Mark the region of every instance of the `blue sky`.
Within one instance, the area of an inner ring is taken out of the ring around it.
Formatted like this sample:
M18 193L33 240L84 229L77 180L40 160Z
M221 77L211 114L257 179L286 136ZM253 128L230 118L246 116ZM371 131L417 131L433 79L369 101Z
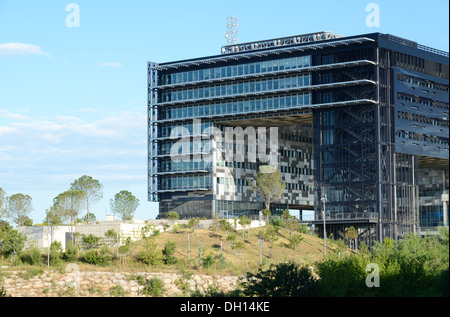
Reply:
M22 1L0 0L0 185L8 195L23 193L32 196L34 209L30 216L37 223L41 223L55 196L69 188L71 182L83 175L89 175L99 180L104 186L104 198L92 208L94 213L101 221L109 212L109 201L119 190L129 190L142 201L136 213L137 219L154 219L157 214L157 204L147 202L146 91L146 61L163 62L219 54L221 46L225 45L226 17L233 15L239 18L239 43L327 30L347 36L374 32L389 33L416 41L421 44L448 51L449 43L449 28L448 2L441 0L417 1L369 1L357 0L335 1L244 0L212 1L195 0L183 1L145 1L141 0L117 1L84 0ZM366 6L370 3L376 3L380 10L380 27L366 26ZM79 27L68 27L66 7L70 2L79 6Z

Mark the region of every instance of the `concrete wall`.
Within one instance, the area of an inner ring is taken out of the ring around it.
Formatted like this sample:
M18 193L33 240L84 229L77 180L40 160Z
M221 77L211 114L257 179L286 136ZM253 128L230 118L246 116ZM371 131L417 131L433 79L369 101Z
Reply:
M18 227L18 231L27 237L24 250L35 246L39 248L48 248L51 241L60 241L64 252L67 243L71 238L71 230L82 235L92 235L103 238L108 230L112 229L119 234L121 244L125 243L125 239L129 237L133 242L142 239L143 234L143 230L148 229L146 235L149 236L153 230L158 230L162 232L166 230L171 230L172 223L177 223L180 225L187 225L189 220L179 220L175 222L171 222L165 219L159 220L150 220L143 222L134 223L134 222L107 221L89 224L80 224L75 227L71 226L22 226ZM199 228L204 229L208 229L216 220L199 220ZM264 226L265 222L261 220L253 220L247 228L254 228ZM237 220L235 229L234 219L223 219L230 223L235 230L240 230L244 229Z

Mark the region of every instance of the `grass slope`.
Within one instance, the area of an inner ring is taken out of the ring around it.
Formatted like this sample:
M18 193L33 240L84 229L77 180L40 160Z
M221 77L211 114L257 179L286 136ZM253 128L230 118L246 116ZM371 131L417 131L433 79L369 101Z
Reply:
M246 271L256 271L261 262L264 266L281 262L292 261L301 264L313 266L314 262L323 260L323 240L308 234L301 234L303 239L295 250L289 247L290 230L280 228L276 240L271 248L271 243L267 241L262 241L261 256L260 251L259 231L264 231L266 227L249 229L245 232L239 231L234 233L235 237L234 242L226 239L232 233L220 230L198 229L193 230L185 228L179 229L175 232L169 231L161 233L153 238L161 251L169 240L176 243L176 250L175 255L178 260L178 264L172 265L162 265L148 266L147 270L156 271L179 270L195 270L212 275L219 274L245 275ZM200 243L202 251L201 255L203 259L209 256L213 258L213 264L208 268L200 265ZM131 254L137 255L142 249L144 241L138 241L132 244ZM336 253L336 247L334 243L327 243L327 253ZM244 247L238 250L232 248L232 243L239 243ZM220 253L224 254L221 261Z

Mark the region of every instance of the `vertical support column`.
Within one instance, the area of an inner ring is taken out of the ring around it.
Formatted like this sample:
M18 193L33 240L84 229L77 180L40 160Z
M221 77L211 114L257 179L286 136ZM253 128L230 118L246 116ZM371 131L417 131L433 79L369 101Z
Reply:
M377 196L378 222L378 234L379 242L382 243L383 239L383 203L382 186L383 182L382 175L382 168L381 164L382 160L381 155L382 150L381 139L381 132L380 95L380 73L379 69L380 65L379 52L379 47L375 47L375 58L376 62L375 66L375 77L376 81L375 100L377 101L376 108L376 151L377 157L376 161L377 169Z
M448 207L449 197L448 188L446 191L446 181L447 177L446 174L446 170L443 170L442 177L443 175L443 192L441 198L443 206L443 222L444 226L449 226L448 211Z
M148 64L148 201L158 202L157 187L157 115L157 72L156 68L157 64L150 62Z

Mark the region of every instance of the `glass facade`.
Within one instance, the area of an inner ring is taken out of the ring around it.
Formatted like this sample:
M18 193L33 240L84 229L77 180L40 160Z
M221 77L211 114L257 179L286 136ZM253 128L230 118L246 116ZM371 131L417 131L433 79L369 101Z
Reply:
M239 78L239 76L246 76L258 74L274 73L294 69L304 68L311 66L311 56L299 56L295 57L271 60L260 62L253 62L236 65L217 67L210 67L212 68L180 72L176 72L168 74L162 74L160 78L159 85L166 85L183 84L216 79L231 79Z
M159 109L159 120L177 120L197 118L206 118L216 116L226 116L254 112L258 113L260 112L273 111L287 109L296 109L303 106L311 105L312 100L311 93L292 93L273 96L248 98L212 103L202 103L191 105L182 106L164 107Z
M161 91L159 103L170 103L183 101L186 102L196 100L207 99L230 96L237 96L267 92L272 92L280 90L288 90L311 85L310 84L310 74L303 74L299 75L286 76L271 78L253 79L249 81L241 81L229 83L182 89L173 89L166 91L167 90Z

